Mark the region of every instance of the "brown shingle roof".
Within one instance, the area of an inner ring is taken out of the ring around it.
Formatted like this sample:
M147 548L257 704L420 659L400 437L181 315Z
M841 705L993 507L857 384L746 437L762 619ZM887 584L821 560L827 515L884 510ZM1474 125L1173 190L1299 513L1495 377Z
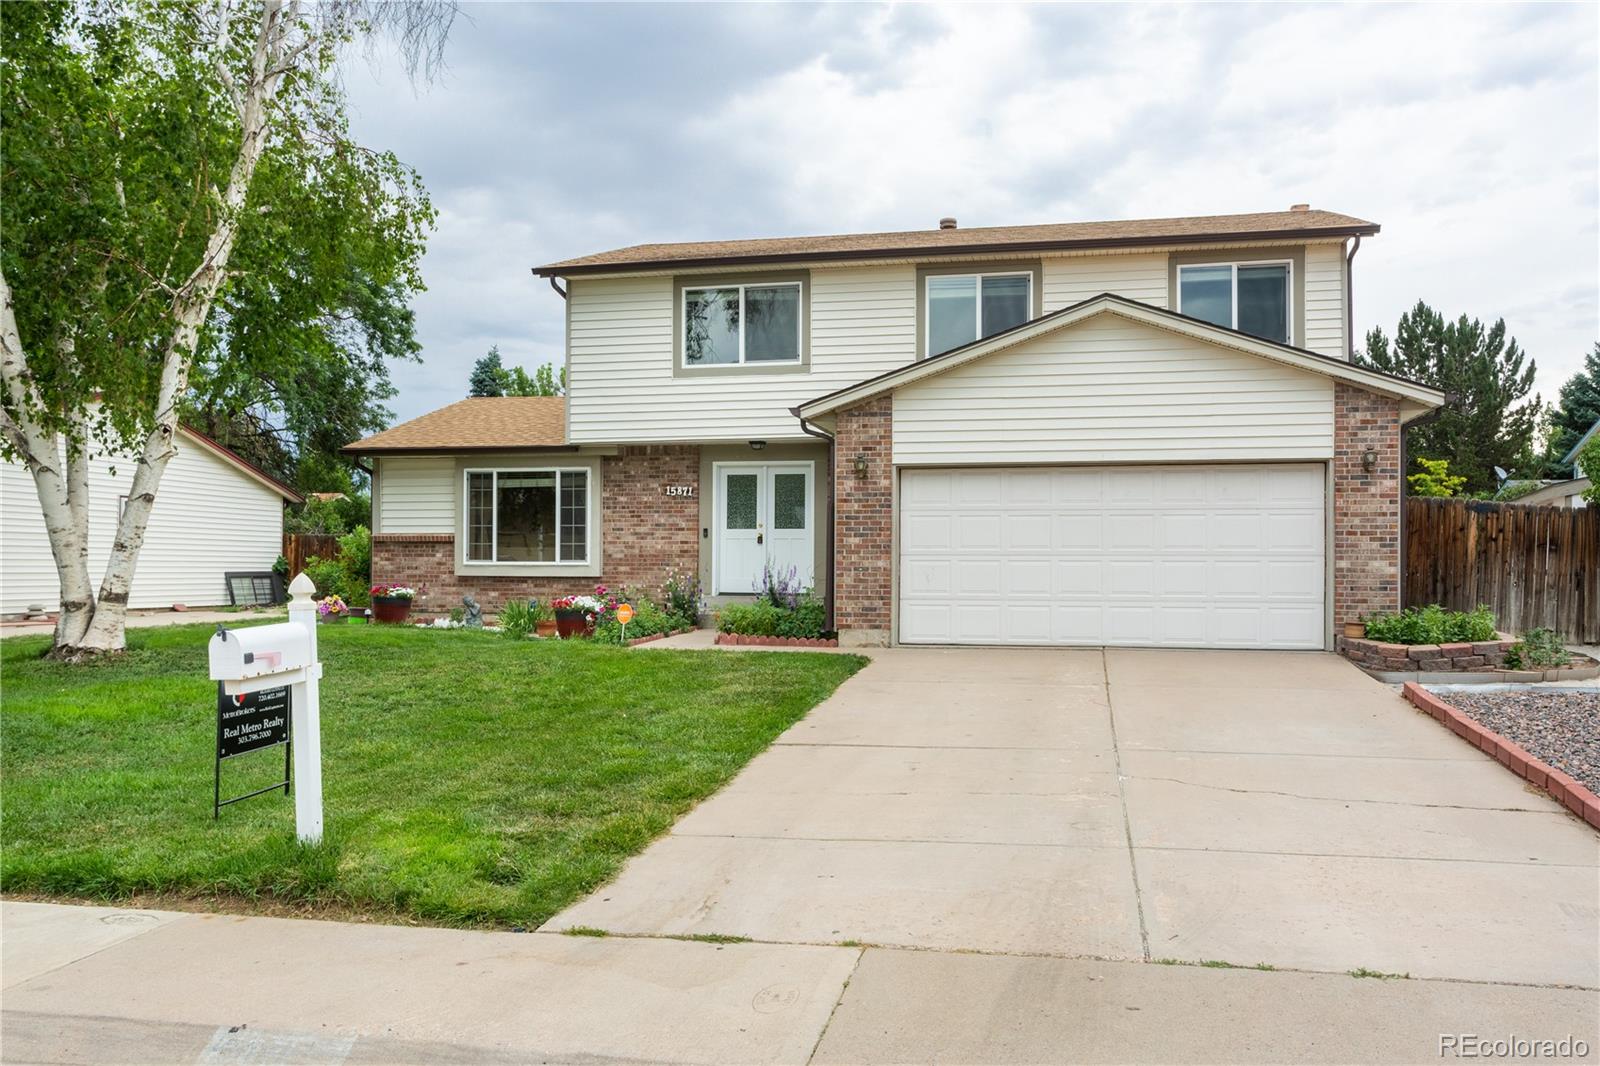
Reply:
M1372 235L1380 229L1375 223L1324 210L1291 210L1265 213L997 227L961 228L842 235L640 245L560 261L533 269L540 276L568 276L631 269L789 261L886 258L908 256L1059 250L1083 248L1198 243L1225 240L1281 239L1302 237Z
M357 441L342 450L352 453L433 451L557 447L566 445L564 397L479 397L465 399Z

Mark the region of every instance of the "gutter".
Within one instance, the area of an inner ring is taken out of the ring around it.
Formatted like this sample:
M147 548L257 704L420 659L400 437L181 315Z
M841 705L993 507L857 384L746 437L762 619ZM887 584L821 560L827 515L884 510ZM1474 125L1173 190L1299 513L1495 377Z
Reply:
M828 576L824 599L825 607L825 629L836 630L835 617L836 552L835 537L836 449L836 437L812 426L805 418L798 415L797 409L790 410L799 420L802 431L809 435L827 441L829 449L829 486L827 516L827 532L825 558Z

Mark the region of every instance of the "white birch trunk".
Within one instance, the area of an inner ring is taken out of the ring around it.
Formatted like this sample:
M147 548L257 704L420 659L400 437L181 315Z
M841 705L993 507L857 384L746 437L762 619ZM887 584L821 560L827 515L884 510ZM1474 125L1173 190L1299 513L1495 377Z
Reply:
M207 243L204 256L181 289L173 309L174 328L166 344L153 426L136 460L133 482L118 525L90 625L77 647L92 654L125 648L125 624L129 593L160 481L175 451L178 404L184 394L198 336L226 274L248 190L265 144L267 110L284 74L278 68L296 5L286 14L281 0L267 0L263 7L253 55L250 79L240 96L241 141L220 206L217 223Z

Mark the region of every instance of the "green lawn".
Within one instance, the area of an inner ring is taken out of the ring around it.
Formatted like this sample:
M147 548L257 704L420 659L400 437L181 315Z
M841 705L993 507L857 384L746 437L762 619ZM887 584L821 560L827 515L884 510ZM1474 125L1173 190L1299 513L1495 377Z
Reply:
M129 631L130 652L118 660L76 668L38 660L44 637L0 640L0 887L7 892L109 898L156 894L255 905L308 907L450 924L534 926L603 881L696 802L711 793L864 663L859 657L828 654L640 651L555 641L515 643L487 633L348 626L320 629L326 831L320 847L300 847L294 840L292 799L275 792L226 808L214 823L211 808L216 686L206 678L207 625ZM282 748L226 761L223 794L239 794L269 782L282 770Z

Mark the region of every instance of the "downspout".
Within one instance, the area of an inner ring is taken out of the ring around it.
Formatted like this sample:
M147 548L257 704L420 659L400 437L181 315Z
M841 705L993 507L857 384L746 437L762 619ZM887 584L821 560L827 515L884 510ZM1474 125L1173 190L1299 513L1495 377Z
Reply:
M551 287L564 301L568 298L568 292L560 286L557 276L551 276L548 280ZM1356 239L1359 245L1359 237Z
M1345 283L1345 298L1347 353L1347 362L1353 362L1354 343L1353 326L1353 261L1361 245L1361 236L1356 234L1346 260Z
M828 577L824 598L826 619L825 628L830 631L835 630L834 605L834 593L836 581L835 542L836 440L834 436L814 427L804 418L797 415L803 432L828 442L829 450L829 480L826 547L825 552L825 561Z

